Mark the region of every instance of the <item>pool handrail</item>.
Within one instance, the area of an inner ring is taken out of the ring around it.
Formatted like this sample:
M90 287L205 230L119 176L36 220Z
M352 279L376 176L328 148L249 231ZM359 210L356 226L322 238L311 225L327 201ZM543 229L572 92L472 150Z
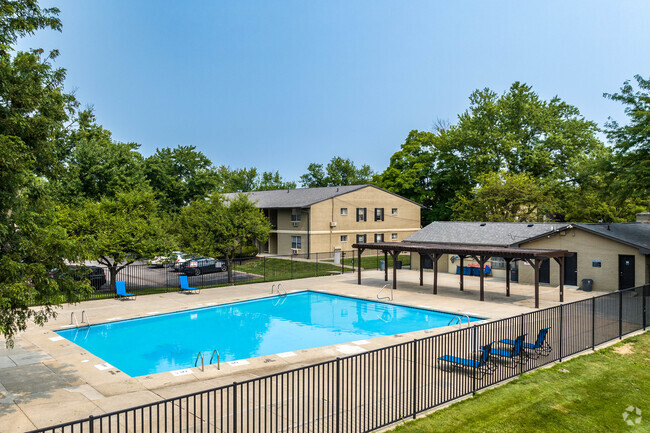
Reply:
M466 314L464 315L458 315L453 317L450 321L447 326L451 326L453 322L457 319L458 319L459 330L460 329L462 328L462 320L463 318L467 318L468 327L472 326L471 325L471 321L470 317Z
M385 284L376 295L378 300L386 299L392 301L394 300L393 286L389 283L390 284ZM390 287L390 296L382 297L380 297L381 292L387 287Z
M277 291L278 295L282 295L286 296L288 294L282 283L278 283L276 287L276 284L273 284L272 287L271 293L273 294L277 287ZM281 290L285 293L282 293L280 289L283 289Z
M215 353L217 356L217 369L220 370L220 358L218 350L215 349L213 352L209 362L210 366L212 364Z
M199 357L201 360L201 370L204 371L204 358L202 352L199 352L196 358L195 362L195 366L196 368L198 363Z

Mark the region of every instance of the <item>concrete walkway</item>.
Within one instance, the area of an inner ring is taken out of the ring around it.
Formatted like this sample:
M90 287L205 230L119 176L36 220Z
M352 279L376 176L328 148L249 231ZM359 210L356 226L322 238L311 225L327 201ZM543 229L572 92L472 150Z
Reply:
M314 363L447 331L447 327L373 339L363 343L338 345L298 351L291 358L273 355L250 359L246 365L224 363L218 371L215 365L191 369L185 374L161 373L132 378L99 358L52 332L69 326L72 311L81 321L81 311L85 310L93 324L208 306L223 303L269 296L272 282L203 290L199 295L174 293L140 296L134 302L108 299L63 306L57 317L41 328L33 324L17 338L15 348L6 350L0 340L0 432L20 432L152 402ZM533 286L512 284L511 296L507 299L503 280L486 279L486 302L478 301L478 277L465 277L465 292L458 291L458 277L450 274L439 274L439 295L431 295L433 274L425 272L425 287L419 287L418 271L402 270L398 272L399 290L395 291L394 303L431 308L449 312L495 319L533 311ZM288 291L310 289L374 300L378 291L385 284L383 271L363 271L362 286L357 285L355 273L282 282ZM558 305L558 288L542 286L540 292L541 308ZM568 288L565 294L566 302L587 298L593 295Z

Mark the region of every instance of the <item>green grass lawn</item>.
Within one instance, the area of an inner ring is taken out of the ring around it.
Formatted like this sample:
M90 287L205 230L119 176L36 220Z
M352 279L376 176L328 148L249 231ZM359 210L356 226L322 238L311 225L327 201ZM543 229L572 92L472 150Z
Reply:
M341 267L329 263L319 262L308 262L295 260L274 258L259 259L259 258L234 266L234 271L245 272L262 276L266 275L265 281L289 280L291 279L330 275L333 272L341 272ZM246 281L248 283L263 281L264 277L259 279Z
M438 411L424 418L397 427L394 431L402 433L431 432L585 432L650 432L650 332L623 341L614 346L558 364L552 367L527 374L514 381L481 393L474 397ZM641 424L630 427L623 420L623 414L629 405L643 410ZM561 368L569 372L560 372Z

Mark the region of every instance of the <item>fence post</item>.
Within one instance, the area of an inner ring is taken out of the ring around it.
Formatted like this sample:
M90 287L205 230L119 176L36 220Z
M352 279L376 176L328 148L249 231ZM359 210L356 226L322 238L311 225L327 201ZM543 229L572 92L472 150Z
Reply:
M345 252L343 251L341 251L341 272L343 275L345 271L344 268L344 264Z
M619 335L619 339L622 339L622 309L623 311L622 304L622 291L619 290Z
M263 259L263 279L265 283L266 281L266 256L264 256Z
M335 431L338 433L340 430L340 413L341 409L340 400L340 357L336 357L336 400L335 398L336 403L336 422Z
M592 350L595 350L595 302L596 297L592 297Z
M237 382L233 382L233 433L237 433Z
M89 432L92 433L94 432L94 416L92 415L90 415L88 419L89 421Z
M559 361L562 362L563 346L563 309L564 305L560 303L560 324L559 328L560 333L559 344Z
M469 336L472 338L472 343L470 352L473 354L477 347L477 332L475 328L476 324L475 326L469 329L473 329L473 335ZM472 378L472 395L475 396L476 394L476 364L475 362L473 368L472 373L473 371Z
M318 268L319 258L319 254L321 253L316 253L316 275L314 276L319 276Z
M522 346L519 352L520 376L522 373L523 375L523 363L524 359L523 354L524 351ZM520 335L524 335L524 315L522 312L521 317L521 324ZM522 344L523 346L523 342L522 340Z
M647 326L647 313L648 315L647 308L647 299L646 292L650 287L646 285L644 285L642 289L642 296L643 302L642 306L643 316L642 320L643 324L643 329L645 330Z
M290 255L290 279L293 279L293 255Z
M412 418L416 420L417 408L417 403L416 405L417 397L417 345L418 341L417 338L413 340L413 362L412 366L413 370L412 398L412 405L413 411Z

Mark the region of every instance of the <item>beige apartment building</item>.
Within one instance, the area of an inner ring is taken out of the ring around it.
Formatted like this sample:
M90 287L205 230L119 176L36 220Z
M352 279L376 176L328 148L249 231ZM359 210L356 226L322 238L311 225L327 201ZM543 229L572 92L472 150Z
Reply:
M260 252L274 254L308 254L324 252L348 251L355 242L391 241L398 242L418 231L421 227L420 213L421 205L373 185L351 185L346 186L251 192L247 194L249 199L262 209L272 224L272 229L268 242L260 247Z
M564 249L573 254L565 259L564 280L566 285L582 286L582 279L593 279L593 290L611 291L650 283L650 214L637 214L637 222L627 223L560 223L434 222L409 238L406 242L490 246L515 248ZM555 263L545 259L540 268L540 284L559 286L559 266ZM534 282L534 269L524 261L513 262L512 276L514 281L530 284ZM439 270L443 272L456 273L460 262L458 256L446 255L439 260ZM505 261L495 256L490 262L492 277L505 278ZM420 259L414 255L411 262L413 268L420 268ZM465 258L464 264L471 264L473 259ZM425 269L431 267L431 263L423 262Z

